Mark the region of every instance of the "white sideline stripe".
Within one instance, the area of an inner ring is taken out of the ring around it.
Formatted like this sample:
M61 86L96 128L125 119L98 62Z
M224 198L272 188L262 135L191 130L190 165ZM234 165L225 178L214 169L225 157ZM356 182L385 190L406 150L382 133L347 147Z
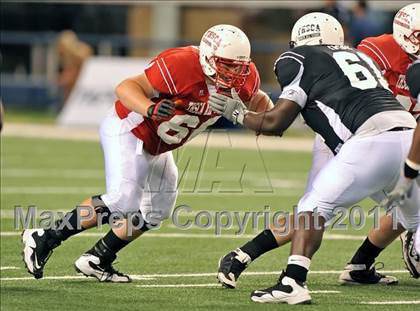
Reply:
M0 271L7 270L15 270L20 269L19 267L11 266L2 266L1 268L0 266Z
M214 238L221 239L219 238L232 239L237 239L244 238L249 239L255 237L255 234L242 234L244 235L226 234L219 235L211 234L189 233L157 233L149 232L142 237L157 238ZM351 240L355 241L364 240L366 236L357 235L331 234L325 234L323 239L330 240ZM74 236L77 237L101 237L106 233L94 232L84 232ZM14 231L5 232L1 232L0 235L2 237L9 237L20 236L22 232Z
M413 301L373 301L361 302L361 304L376 305L407 305L416 304L420 304L420 300L415 300Z

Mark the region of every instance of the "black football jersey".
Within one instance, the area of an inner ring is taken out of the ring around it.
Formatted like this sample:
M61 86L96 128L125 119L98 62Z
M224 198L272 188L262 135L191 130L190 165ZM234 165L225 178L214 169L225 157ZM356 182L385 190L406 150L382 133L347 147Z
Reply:
M300 46L283 53L275 63L274 70L282 90L280 97L292 100L302 107L301 113L307 125L323 137L327 146L336 154L344 142L350 138L366 120L378 113L393 110L405 110L403 106L395 99L380 71L371 59L361 52L349 47L339 46L317 45L319 46Z

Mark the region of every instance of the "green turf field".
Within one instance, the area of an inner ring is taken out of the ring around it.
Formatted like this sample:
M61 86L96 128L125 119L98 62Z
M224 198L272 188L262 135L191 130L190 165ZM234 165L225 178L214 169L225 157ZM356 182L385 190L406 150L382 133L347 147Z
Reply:
M399 242L393 243L378 259L386 264L384 270L391 270L400 280L400 285L391 287L348 287L337 285L338 274L360 243L373 219L367 218L368 225L359 230L329 232L320 250L314 257L308 282L313 300L313 306L261 305L250 302L249 295L252 290L272 286L287 261L288 247L284 247L265 255L253 263L242 277L236 290L224 290L217 284L215 274L219 257L234 248L240 246L263 228L263 219L259 218L259 228L253 229L250 222L243 236L234 236L239 229L237 224L215 236L215 226L203 230L196 225L188 230L180 230L169 219L159 231L152 232L131 244L119 254L117 269L132 274L136 280L130 284L106 284L82 277L78 277L73 268L73 262L98 239L100 231L92 230L87 235L71 238L55 251L46 267L43 280L33 280L25 270L20 256L21 248L19 230L14 228L14 206L36 206L39 212L44 210L65 211L71 209L86 197L104 191L104 183L102 154L99 143L2 137L1 142L1 310L184 310L188 309L231 310L299 309L316 310L420 310L420 282L411 278L404 270ZM246 150L214 149L185 147L174 154L180 170L180 194L176 205L189 205L194 212L181 214L180 221L192 220L198 211L208 210L212 216L223 210L243 212L291 210L304 189L306 174L310 167L310 153L305 153ZM405 302L409 304L385 305L375 304L382 302ZM365 209L372 207L373 202L367 201L362 204Z

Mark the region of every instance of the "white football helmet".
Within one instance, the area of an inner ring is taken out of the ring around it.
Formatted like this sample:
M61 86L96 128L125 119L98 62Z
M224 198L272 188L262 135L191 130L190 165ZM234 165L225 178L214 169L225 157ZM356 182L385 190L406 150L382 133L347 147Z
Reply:
M341 25L333 16L319 12L313 12L315 13L310 13L303 16L295 23L292 30L290 46L291 48L303 45L344 45L344 32Z
M215 82L217 89L229 89L233 88L238 89L243 86L250 71L249 67L251 62L250 55L250 44L249 40L243 31L236 27L231 25L216 25L207 30L202 37L199 48L200 62L202 68L205 75Z
M394 18L393 23L393 37L396 41L406 53L413 54L417 54L420 48L420 3L414 3L404 7L398 11Z

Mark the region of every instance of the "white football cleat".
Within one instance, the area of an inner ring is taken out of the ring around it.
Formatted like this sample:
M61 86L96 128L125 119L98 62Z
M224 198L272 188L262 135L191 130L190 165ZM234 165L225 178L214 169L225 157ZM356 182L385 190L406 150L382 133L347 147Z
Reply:
M251 300L255 302L262 303L286 303L291 305L298 304L311 304L311 297L308 290L307 286L303 283L297 281L286 276L283 271L277 284L272 287L262 290L256 290L251 293Z
M89 276L94 277L102 282L128 283L132 281L129 275L121 273L113 268L112 263L105 264L101 263L100 258L89 253L85 253L80 257L76 261L74 265L77 272L89 277Z

